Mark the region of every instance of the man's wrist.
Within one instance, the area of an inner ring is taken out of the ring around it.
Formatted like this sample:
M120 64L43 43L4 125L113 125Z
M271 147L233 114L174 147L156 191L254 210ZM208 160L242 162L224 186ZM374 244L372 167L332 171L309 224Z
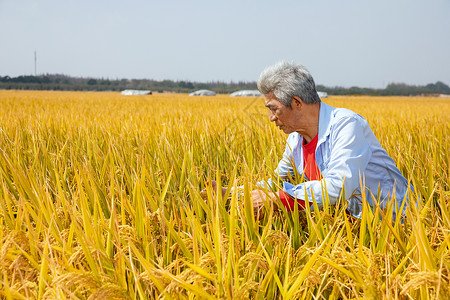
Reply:
M293 205L298 205L298 209L301 210L305 210L306 205L310 205L313 204L309 202L306 204L304 200L300 199L297 199L289 195L289 194L282 190L279 191L279 196L281 201L283 205L286 209L288 211L293 211L295 206Z
M286 209L288 211L292 211L294 207L295 202L293 198L288 194L282 190L279 190L278 194L281 202Z

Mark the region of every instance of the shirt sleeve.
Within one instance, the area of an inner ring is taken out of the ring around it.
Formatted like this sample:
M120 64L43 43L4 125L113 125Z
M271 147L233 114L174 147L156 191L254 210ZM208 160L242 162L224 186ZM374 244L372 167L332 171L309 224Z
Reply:
M371 130L366 122L361 116L352 116L343 118L334 124L329 136L330 153L329 160L323 162L327 171L322 179L305 182L297 185L293 185L287 182L283 182L283 190L291 196L295 198L305 201L313 202L313 196L320 209L323 207L323 203L328 194L330 204L335 204L341 193L344 187L345 199L349 199L352 194L360 185L364 172L372 154L372 151L366 137L366 130Z

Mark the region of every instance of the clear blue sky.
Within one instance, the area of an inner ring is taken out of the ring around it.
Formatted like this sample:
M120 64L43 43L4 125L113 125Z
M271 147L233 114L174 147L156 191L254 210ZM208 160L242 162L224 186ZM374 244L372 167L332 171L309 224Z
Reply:
M292 60L304 65L310 70L318 84L349 87L353 86L381 88L392 82L422 85L440 80L450 86L450 0L334 0L282 1L230 0L226 1L174 0L156 1L148 0L0 0L0 76L34 75L34 51L37 50L37 72L87 77L120 78L138 78L201 81L255 81L264 67L283 59Z

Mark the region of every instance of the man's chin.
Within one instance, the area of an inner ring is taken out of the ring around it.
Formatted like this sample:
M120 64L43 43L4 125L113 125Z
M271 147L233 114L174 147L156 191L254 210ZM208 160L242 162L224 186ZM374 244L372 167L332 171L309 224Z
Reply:
M290 130L283 127L281 127L280 130L282 130L285 134L289 134L293 132L291 131Z
M292 131L288 131L290 130L284 126L278 126L277 124L278 129L282 131L286 134L290 134L291 132Z

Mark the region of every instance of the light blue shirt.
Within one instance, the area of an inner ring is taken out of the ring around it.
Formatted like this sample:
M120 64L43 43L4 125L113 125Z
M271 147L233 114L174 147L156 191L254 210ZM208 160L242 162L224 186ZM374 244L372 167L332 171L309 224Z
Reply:
M360 218L362 210L362 190L365 190L366 199L372 207L374 200L372 195L380 200L381 207L384 208L388 199L392 199L394 190L398 207L394 204L394 215L400 209L409 187L408 181L404 178L393 160L381 146L367 122L363 117L347 109L332 107L322 102L320 107L318 140L315 152L316 162L323 179L308 181L295 185L283 181L283 190L296 199L308 200L312 202L312 195L321 209L327 193L330 205L335 204L344 188L345 198L348 202L347 210L355 217ZM303 161L303 137L298 133L294 132L288 136L286 148L282 159L274 173L282 178L294 173L294 167L301 176L304 170ZM272 186L270 179L267 183ZM361 188L363 182L365 187Z

